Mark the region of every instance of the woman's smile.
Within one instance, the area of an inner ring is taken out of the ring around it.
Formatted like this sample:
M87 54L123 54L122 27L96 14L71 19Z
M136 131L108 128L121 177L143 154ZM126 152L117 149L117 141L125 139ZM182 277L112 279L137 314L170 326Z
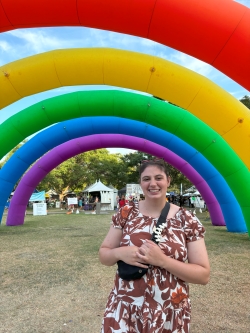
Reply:
M160 191L160 189L149 189L147 190L151 193L159 193Z

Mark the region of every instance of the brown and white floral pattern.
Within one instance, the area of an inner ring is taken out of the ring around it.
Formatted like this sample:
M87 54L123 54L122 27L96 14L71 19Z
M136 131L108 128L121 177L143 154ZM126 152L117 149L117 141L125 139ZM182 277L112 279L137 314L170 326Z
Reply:
M158 267L153 266L149 266L148 272L141 279L137 280L126 281L120 278L116 272L114 286L108 298L102 326L101 333L188 333L189 331L191 309L188 284L167 271ZM175 217L167 220L165 229L162 231L160 243L158 244L167 256L183 262L187 261L187 243L203 238L205 233L205 229L197 218L190 212L180 208ZM151 238L153 229L158 219L142 215L139 211L138 203L132 203L121 208L117 214L112 217L114 227L123 229L123 234L120 246L141 246L143 240Z

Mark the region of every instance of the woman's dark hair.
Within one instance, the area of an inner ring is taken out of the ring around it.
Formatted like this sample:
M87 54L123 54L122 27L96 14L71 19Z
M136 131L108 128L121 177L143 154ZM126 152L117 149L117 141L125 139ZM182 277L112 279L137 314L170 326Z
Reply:
M139 169L139 178L141 178L141 175L148 166L155 166L157 167L166 174L167 178L169 176L169 172L166 164L164 160L162 159L156 159L154 160L145 160L141 162Z

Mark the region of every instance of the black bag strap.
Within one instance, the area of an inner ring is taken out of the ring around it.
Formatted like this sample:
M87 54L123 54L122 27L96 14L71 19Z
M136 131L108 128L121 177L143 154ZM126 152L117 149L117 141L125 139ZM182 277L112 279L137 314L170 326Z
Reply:
M160 217L159 216L155 229L156 227L156 230L159 230L160 225L166 222L166 218L168 214L170 207L170 203L168 202L167 201L164 207L161 212ZM158 243L156 239L157 234L156 236L156 234L154 230L153 234L152 235L151 240L155 242L156 244Z

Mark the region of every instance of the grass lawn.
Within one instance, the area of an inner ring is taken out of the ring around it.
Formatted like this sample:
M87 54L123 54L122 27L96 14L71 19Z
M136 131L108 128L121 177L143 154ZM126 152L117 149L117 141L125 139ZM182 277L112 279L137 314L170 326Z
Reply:
M0 266L0 333L99 333L103 313L107 297L113 283L113 279L116 267L106 267L101 265L98 260L98 249L109 228L111 215L74 214L68 215L64 213L38 217L27 214L24 226L6 227L4 218L0 231L1 246L0 257L1 261ZM227 333L245 333L250 332L250 242L248 234L236 234L228 233L225 227L213 227L203 212L199 216L207 231L206 236L206 242L211 265L211 280L207 286L191 285L192 315L193 313L192 333L222 332Z

